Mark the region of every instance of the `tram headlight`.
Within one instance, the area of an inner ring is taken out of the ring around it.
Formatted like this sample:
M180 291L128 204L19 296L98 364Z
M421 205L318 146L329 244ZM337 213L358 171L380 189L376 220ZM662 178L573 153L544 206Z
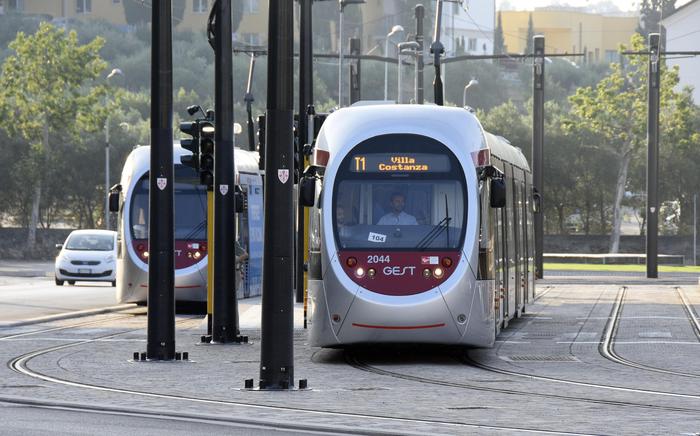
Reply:
M423 271L423 277L426 278L430 278L432 275L432 273L430 269L429 268L425 268Z
M150 257L149 256L149 252L148 251L144 251L143 253L143 257L146 258Z
M373 268L369 268L367 272L368 277L373 279L376 274L376 270Z
M346 261L346 265L351 268L357 265L357 259L354 257L349 257Z
M444 270L442 268L438 267L434 269L433 274L437 279L438 279L442 278L444 274Z
M360 267L358 267L355 271L356 276L359 278L361 278L365 276L365 272L364 268Z
M196 259L197 260L201 258L201 253L199 251L195 251L193 255L194 259Z
M442 257L442 264L445 268L449 268L452 264L453 263L452 259L448 257L444 257L443 259Z

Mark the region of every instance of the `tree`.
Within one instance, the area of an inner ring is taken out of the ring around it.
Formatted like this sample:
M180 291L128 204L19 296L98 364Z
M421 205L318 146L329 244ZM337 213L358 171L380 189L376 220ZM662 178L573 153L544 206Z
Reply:
M4 61L0 75L0 127L12 136L23 139L24 148L21 152L22 160L17 163L16 174L24 180L24 186L32 186L28 241L28 247L32 249L35 240L43 189L57 186L56 181L50 179L66 151L80 144L80 137L86 133L99 130L104 122L105 108L99 104L107 93L106 88L95 81L107 65L98 54L104 42L100 37L85 45L80 45L75 31L67 32L44 22L34 35L28 36L20 31L9 47L15 52ZM75 169L76 161L71 164Z
M662 36L662 47L665 47L665 29L660 24L661 19L671 15L675 10L675 6L676 0L642 0L640 6L640 19L637 31L640 34L646 39L650 33L660 32Z
M532 13L529 14L526 42L525 54L534 54L534 28L532 16Z
M505 53L505 49L503 31L501 13L499 10L497 18L497 23L496 28L494 32L494 55L500 55Z
M628 172L634 159L640 157L646 145L647 102L647 56L632 56L628 67L624 68L619 64L612 64L610 73L594 87L581 88L569 99L572 105L570 118L565 122L569 132L597 137L599 142L594 148L600 150L599 155L611 155L617 163L615 187L613 197L613 219L609 249L611 253L617 253L619 249L620 231L622 218L621 209L623 199L628 187ZM678 69L668 70L662 66L661 93L661 118L662 137L672 137L680 141L687 133L689 112L681 94L673 90L678 82ZM634 51L644 50L644 39L638 34L631 39L631 46Z

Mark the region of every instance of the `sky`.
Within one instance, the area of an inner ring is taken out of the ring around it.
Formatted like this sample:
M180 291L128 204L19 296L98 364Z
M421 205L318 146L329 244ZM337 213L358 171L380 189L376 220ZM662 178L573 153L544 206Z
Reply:
M576 7L591 7L596 12L605 13L616 12L637 11L641 0L531 0L527 1L517 0L496 0L497 9L516 10L530 10L536 7L540 7L556 5L560 6L565 5ZM678 7L688 2L690 0L676 0L676 6Z

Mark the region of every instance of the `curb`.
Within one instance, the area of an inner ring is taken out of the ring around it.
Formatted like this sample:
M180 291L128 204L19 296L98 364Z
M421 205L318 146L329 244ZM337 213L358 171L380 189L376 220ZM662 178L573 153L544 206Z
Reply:
M138 307L138 305L134 303L128 303L130 304L125 304L94 309L90 309L51 315L13 322L0 323L0 328L11 328L24 326L43 323L63 320L90 316L114 312L122 311Z

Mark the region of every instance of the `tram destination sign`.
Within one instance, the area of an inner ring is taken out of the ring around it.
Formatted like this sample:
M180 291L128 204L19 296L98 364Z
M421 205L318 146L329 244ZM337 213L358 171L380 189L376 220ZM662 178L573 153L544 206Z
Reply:
M350 161L350 171L358 173L419 173L450 172L450 161L447 155L424 153L367 153L363 154L354 155Z

